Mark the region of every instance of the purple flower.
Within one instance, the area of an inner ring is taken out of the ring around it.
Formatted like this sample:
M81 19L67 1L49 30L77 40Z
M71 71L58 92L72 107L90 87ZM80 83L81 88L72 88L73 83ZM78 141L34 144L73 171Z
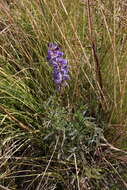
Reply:
M54 70L53 75L54 82L59 85L60 84L62 83L63 77L61 72Z
M49 43L48 46L49 50L59 50L59 48L57 44L55 43Z
M69 80L68 70L62 69L61 74L62 72L63 80Z
M64 55L64 53L57 50L58 51L54 50L48 50L48 54L47 59L49 60L54 59L60 57Z
M64 53L60 51L60 50L59 46L55 43L49 43L48 46L48 52L47 59L49 63L53 68L53 79L58 89L60 89L65 80L69 80L69 77L68 64L67 60L63 58Z
M62 58L63 57L58 57L54 60L62 66L65 65L67 65L67 60Z

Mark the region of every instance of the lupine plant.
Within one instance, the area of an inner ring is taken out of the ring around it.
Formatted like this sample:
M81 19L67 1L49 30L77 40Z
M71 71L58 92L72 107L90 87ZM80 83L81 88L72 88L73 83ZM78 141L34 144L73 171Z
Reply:
M82 190L86 189L97 190L107 189L114 190L127 189L127 89L127 34L126 30L127 22L126 5L125 0L97 0L93 2L92 0L54 0L50 1L42 0L24 0L20 1L8 0L0 0L0 110L0 189L11 190L71 190ZM62 47L66 47L66 56L65 56L58 43ZM53 81L50 80L50 70L52 74ZM69 84L69 90L64 86ZM52 83L53 83L57 90L54 90Z
M66 81L67 80L69 79L69 75L68 64L67 60L63 58L64 53L60 51L60 50L59 46L55 43L49 43L48 46L48 54L47 59L49 63L53 68L53 80L56 86L57 90L60 90L61 89L63 85L67 84Z

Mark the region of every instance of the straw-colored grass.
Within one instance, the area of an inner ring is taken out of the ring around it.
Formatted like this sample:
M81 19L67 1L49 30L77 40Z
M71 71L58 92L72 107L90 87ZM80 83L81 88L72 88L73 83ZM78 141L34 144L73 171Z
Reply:
M127 58L126 54L127 50L126 39L127 15L125 14L127 7L126 1L118 0L98 0L94 1L88 0L21 0L23 1L13 0L8 1L2 0L0 2L0 188L15 190L67 189L98 189L108 188L111 189L120 189L127 188L125 171L127 138L127 121L126 117L127 111L127 93L126 89L127 85ZM56 42L65 54L64 58L68 59L70 79L61 96L56 90L52 79L52 70L47 61L47 46L49 42ZM108 178L108 174L113 177ZM114 185L114 181L119 182Z

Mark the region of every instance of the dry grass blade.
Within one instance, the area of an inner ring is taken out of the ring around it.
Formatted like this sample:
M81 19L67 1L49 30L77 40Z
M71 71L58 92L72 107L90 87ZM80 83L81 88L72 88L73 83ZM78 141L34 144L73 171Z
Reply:
M3 190L12 190L8 188L1 185L0 184L0 189Z
M0 105L0 107L1 111L2 111L7 114L9 118L13 121L17 123L20 128L29 132L33 132L32 131L29 127L25 125L14 117L4 106Z

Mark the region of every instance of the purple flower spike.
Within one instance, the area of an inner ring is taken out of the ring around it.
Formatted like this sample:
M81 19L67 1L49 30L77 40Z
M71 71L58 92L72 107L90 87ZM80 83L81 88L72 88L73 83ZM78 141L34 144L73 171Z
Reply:
M55 43L49 43L48 46L48 52L47 59L49 63L53 68L53 78L54 82L59 90L61 89L62 85L63 84L65 80L69 80L68 68L68 64L66 59L63 58L64 53L60 51L60 50L59 46Z

